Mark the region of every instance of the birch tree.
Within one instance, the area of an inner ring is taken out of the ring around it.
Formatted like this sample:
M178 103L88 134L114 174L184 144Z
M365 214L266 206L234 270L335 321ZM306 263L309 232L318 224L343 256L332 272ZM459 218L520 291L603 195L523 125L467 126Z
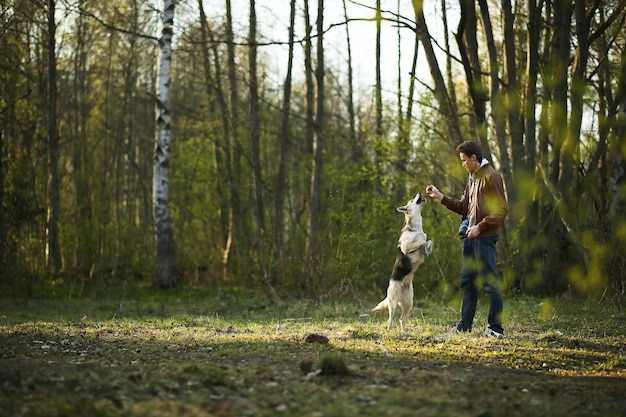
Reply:
M178 277L173 228L169 205L169 171L171 135L170 88L171 79L170 75L172 52L173 25L176 0L163 0L163 15L161 36L159 40L159 54L157 60L158 73L157 78L157 127L153 171L153 204L154 226L156 238L157 257L156 287L165 289L177 286L178 282Z

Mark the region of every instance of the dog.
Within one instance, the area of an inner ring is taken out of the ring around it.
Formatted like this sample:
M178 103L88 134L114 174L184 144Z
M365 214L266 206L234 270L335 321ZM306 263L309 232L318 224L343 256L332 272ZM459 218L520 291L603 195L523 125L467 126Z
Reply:
M402 310L399 323L401 331L405 330L406 321L409 315L413 305L414 290L412 281L415 271L424 261L425 257L431 254L433 249L433 240L427 240L427 235L423 232L421 210L425 200L420 192L405 205L397 208L398 212L404 213L405 219L398 242L396 258L387 291L387 297L371 310L375 312L388 310L389 314L387 326L388 332L393 326L393 319L397 307L399 304Z

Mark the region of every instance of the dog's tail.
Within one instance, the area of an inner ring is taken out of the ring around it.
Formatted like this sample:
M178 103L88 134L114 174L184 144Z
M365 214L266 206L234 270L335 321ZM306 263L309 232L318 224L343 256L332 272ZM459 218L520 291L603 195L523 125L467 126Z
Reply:
M372 312L386 311L388 308L388 298L386 297L385 299L380 302L377 306L372 309Z

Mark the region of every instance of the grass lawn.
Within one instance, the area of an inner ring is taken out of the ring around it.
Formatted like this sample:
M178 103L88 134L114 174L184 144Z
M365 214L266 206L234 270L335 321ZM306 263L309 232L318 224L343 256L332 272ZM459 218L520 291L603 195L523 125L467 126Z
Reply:
M458 318L459 302L447 304L418 299L406 332L386 331L386 314L364 316L380 299L318 303L304 300L292 301L279 308L254 295L234 292L211 293L195 289L182 289L168 292L144 292L130 298L99 297L95 299L0 299L0 415L7 416L358 416L620 416L626 415L626 316L609 305L586 300L519 298L505 300L505 338L498 340L481 336L486 321L487 297L481 297L473 335L446 334Z

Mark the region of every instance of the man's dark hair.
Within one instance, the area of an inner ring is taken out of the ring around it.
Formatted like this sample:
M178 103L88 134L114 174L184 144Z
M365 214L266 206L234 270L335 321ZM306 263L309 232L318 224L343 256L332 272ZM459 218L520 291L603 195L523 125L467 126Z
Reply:
M456 150L458 153L462 153L469 157L475 154L477 159L479 162L483 160L482 151L480 147L476 142L472 141L466 141L457 146Z

